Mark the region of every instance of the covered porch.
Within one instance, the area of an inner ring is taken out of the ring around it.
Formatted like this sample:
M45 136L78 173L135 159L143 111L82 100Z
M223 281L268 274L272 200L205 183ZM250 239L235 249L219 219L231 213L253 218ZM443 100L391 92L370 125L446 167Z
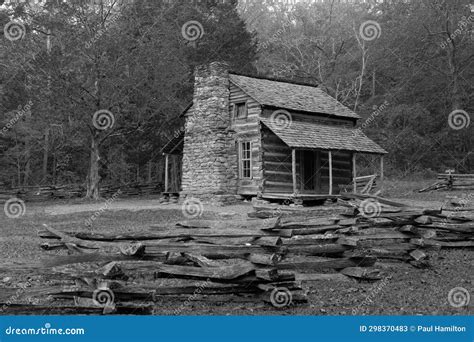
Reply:
M262 154L264 170L264 179L260 196L265 199L289 199L312 200L338 198L341 192L361 192L374 184L376 177L380 187L383 182L384 175L383 155L387 152L363 134L360 130L344 126L331 126L309 122L292 122L286 127L277 126L268 119L261 119L262 125ZM369 175L359 176L356 157L361 154L369 154L377 157L378 162Z
M179 196L179 192L181 191L182 171L183 141L184 143L184 132L179 132L181 133L177 134L162 148L161 153L163 154L165 162L164 179L163 195L167 197L172 196Z

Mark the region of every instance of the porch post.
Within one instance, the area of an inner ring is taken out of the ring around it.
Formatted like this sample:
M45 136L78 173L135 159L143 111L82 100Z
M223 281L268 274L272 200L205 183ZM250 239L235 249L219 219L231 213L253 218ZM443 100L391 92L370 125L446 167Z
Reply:
M355 193L357 192L356 179L356 154L357 153L353 152L352 157L352 166L353 184L353 193Z
M380 179L381 187L383 186L384 176L384 157L385 156L381 155L380 160Z
M292 149L292 172L293 188L293 192L295 196L297 192L297 186L296 167L296 150L294 149Z
M330 151L328 152L329 170L329 195L332 195L333 193L333 181L332 164L332 152Z
M167 154L165 154L165 181L164 192L166 193L168 191L169 175L168 167L169 165L169 155Z

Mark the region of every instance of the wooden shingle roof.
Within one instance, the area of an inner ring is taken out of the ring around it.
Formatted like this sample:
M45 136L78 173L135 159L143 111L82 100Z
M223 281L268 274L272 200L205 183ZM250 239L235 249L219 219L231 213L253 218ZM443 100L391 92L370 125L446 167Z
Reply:
M334 150L348 151L378 154L386 154L387 152L377 144L370 139L359 129L340 126L330 126L321 124L296 121L292 121L285 125L278 125L270 119L264 118L260 118L261 122L272 131L286 144L292 148L305 148L309 149Z
M318 87L284 82L238 75L234 74L230 74L230 81L240 88L250 96L262 105L272 106L289 110L326 114L338 117L342 117L360 119L358 115Z
M173 136L168 142L161 150L160 152L164 154L182 154L184 142L184 138L185 134L184 132L180 132L180 133Z

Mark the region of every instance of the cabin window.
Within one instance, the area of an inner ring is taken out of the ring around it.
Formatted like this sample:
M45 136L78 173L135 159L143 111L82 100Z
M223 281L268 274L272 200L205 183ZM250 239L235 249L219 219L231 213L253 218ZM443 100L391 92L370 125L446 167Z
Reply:
M247 107L247 103L245 102L240 102L242 103L238 103L234 104L234 119L243 119L247 118L248 113Z
M251 146L251 142L248 141L244 142L240 142L239 149L239 157L240 169L239 167L240 173L240 178L245 179L249 179L253 176L252 175Z

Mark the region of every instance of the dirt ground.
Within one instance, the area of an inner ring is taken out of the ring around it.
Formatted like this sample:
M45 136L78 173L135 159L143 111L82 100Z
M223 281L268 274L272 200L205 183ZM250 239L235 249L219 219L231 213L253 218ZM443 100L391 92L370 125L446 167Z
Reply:
M417 269L408 264L383 262L376 265L386 271L389 277L373 283L355 281L351 282L321 281L302 284L308 292L309 303L296 305L282 309L277 309L259 301L239 303L238 298L222 303L208 303L203 297L186 301L164 300L156 305L155 313L159 315L175 314L178 307L180 314L225 315L257 315L264 314L287 315L374 315L378 314L401 315L473 315L473 298L467 307L461 309L450 306L448 302L448 292L455 287L464 287L474 296L474 250L457 250L444 250L432 256L431 263L435 266L431 269ZM150 224L172 223L184 219L180 204L159 204L156 198L147 199L121 199L114 201L97 219L91 228L84 225L94 212L104 206L104 202L93 203L84 201L39 203L26 203L26 214L16 219L11 219L2 214L0 218L0 262L35 262L39 260L65 255L64 251L43 251L39 246L42 240L36 235L43 222L63 231L76 231L125 232L149 229ZM424 184L416 183L389 187L384 196L436 208L444 202L448 196L465 196L465 193L440 192L421 194L412 192ZM19 288L26 286L25 290L19 290L13 301L34 303L50 300L46 298L39 299L29 298L28 289L49 282L39 276L7 272L0 275L0 291L4 288ZM204 205L203 219L218 218L229 219L243 217L252 210L251 203L243 203L238 205L221 207ZM6 308L0 314L9 314Z

